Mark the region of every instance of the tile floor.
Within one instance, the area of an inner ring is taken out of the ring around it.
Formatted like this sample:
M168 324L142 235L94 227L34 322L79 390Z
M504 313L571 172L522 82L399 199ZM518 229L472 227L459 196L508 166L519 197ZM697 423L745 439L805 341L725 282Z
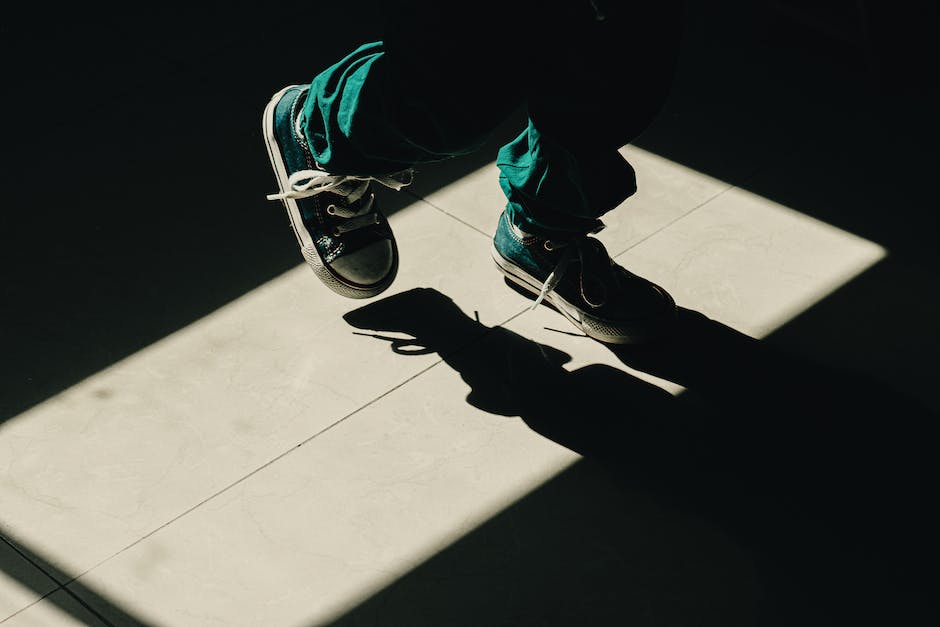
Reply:
M601 238L620 263L671 290L697 343L655 355L611 350L574 333L564 319L545 308L530 312L528 301L503 285L488 256L489 239L502 202L492 162L452 176L434 168L409 191L386 199L403 254L399 279L389 292L369 303L344 300L323 289L295 254L283 215L272 240L260 225L258 247L269 252L253 285L213 289L209 273L202 293L181 286L180 302L205 293L206 307L146 333L101 357L76 344L70 358L81 364L58 389L30 396L0 421L0 625L14 627L49 625L304 625L826 625L846 596L814 597L825 581L851 572L852 548L832 556L822 549L829 520L813 502L791 516L790 492L768 488L790 462L771 446L765 458L773 471L756 479L765 449L749 441L746 471L714 454L698 465L687 460L706 417L788 418L809 385L829 389L818 368L854 366L901 411L893 395L907 380L902 366L882 373L870 354L850 364L826 349L865 326L828 318L808 349L792 326L882 271L895 278L897 251L767 196L637 146L622 149L637 170L640 192L610 216ZM760 150L758 162L725 163L720 171L787 177L787 161ZM766 338L775 351L794 335L793 352L770 357L747 338ZM207 202L197 182L172 179L171 184L195 194L194 204ZM232 104L232 121L256 115L255 102ZM237 54L237 41L207 44L207 54ZM903 398L936 407L931 391L917 388ZM183 258L198 259L197 235L181 240ZM129 333L105 318L92 337ZM933 297L913 317L915 326L937 311ZM795 554L818 559L808 577ZM394 350L396 338L432 350ZM810 455L781 436L787 455ZM715 450L738 440L705 437ZM666 116L659 126L695 124ZM908 353L936 345L933 335ZM655 127L644 147L658 142ZM268 174L249 175L263 185Z
M537 433L499 406L488 412L467 399L468 383L435 352L413 355L391 352L389 341L358 333L341 316L364 305L332 296L304 266L289 271L209 315L11 419L1 427L3 535L41 567L75 580L41 580L32 590L9 578L2 582L3 618L10 625L54 624L62 611L73 621L122 621L95 602L105 598L144 625L328 624L575 463L580 456ZM756 336L767 334L883 257L880 246L631 146L624 151L639 166L641 192L628 203L640 207L638 223L624 226L625 206L601 237L621 262L670 288L680 304ZM548 310L529 312L526 300L503 286L488 257L488 238L500 198L492 164L420 199L391 216L403 250L401 276L387 297L423 287L448 296L457 308L439 312L483 323L451 341L446 351L468 351L497 326L570 354L569 371L590 364L620 364L609 350L570 333L565 321ZM397 330L372 323L376 335L420 333L421 321ZM625 370L675 393L682 388L635 370ZM69 590L77 582L93 596ZM722 590L730 599L741 590Z
M293 269L196 322L7 421L0 430L3 464L3 532L13 545L29 546L43 567L74 576L87 590L115 602L143 624L319 624L333 619L460 538L577 461L578 455L529 429L522 420L467 404L468 383L435 352L417 355L392 353L389 341L358 334L341 316L364 305L327 293L304 266ZM881 247L631 146L624 151L640 168L640 193L628 202L642 208L637 224L623 225L626 206L602 237L618 260L668 287L681 304L755 335L764 335L885 255ZM452 297L456 310L439 312L482 322L446 349L467 351L497 325L570 354L569 368L618 362L603 346L549 329L572 330L551 311L527 312L526 300L505 287L491 266L487 247L500 195L492 164L395 212L391 219L403 250L401 276L387 297L421 288ZM5 620L12 625L41 624L68 595L51 579L30 594L13 580L3 587ZM421 333L419 320L404 329L378 328L375 335ZM106 621L116 622L91 599L84 600ZM675 393L676 385L633 371Z

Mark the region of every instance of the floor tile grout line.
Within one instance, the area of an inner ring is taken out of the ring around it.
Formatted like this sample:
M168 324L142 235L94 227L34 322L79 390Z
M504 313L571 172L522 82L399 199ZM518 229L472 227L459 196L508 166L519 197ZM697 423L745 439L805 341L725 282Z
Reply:
M614 259L617 258L636 247L680 221L684 219L708 204L722 196L737 187L732 184L728 184L725 188L695 206L682 214L646 235L637 241L629 245L624 249L617 253L610 256Z
M61 590L65 590L63 586L59 586L54 590L34 600L24 607L16 611L0 621L0 625L1 625L21 614L48 598L53 594Z
M489 234L483 231L478 228L430 201L423 197L409 190L405 190L405 192L416 199L426 203L438 211L464 225L487 238L492 238L492 234Z
M695 212L738 186L729 183L726 187L690 209L679 216L670 221L610 257L615 259L654 236ZM492 238L492 234L488 234L478 228L423 197L409 190L404 191L418 200L426 203L438 211L488 238Z
M427 204L436 210L445 215L468 227L474 231L489 239L493 239L493 234L484 231L446 210L418 194L410 190L402 190L414 198ZM491 328L502 327L511 322L531 309L531 307L526 307L521 310L507 319ZM467 347L462 347L453 351L456 353Z
M416 193L406 189L405 192L418 200L426 203L436 210L453 219L489 239L493 239L493 234L484 231L469 223ZM507 319L491 328L502 327L514 320L532 308L527 306ZM467 347L462 347L454 351L456 353Z

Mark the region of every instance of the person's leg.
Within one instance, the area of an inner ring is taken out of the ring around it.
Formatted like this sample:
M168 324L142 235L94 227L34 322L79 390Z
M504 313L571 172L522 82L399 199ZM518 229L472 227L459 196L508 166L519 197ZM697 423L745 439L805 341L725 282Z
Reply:
M409 180L402 171L420 163L451 158L477 149L500 121L521 103L524 89L518 75L501 69L501 52L491 44L525 31L522 21L532 0L479 0L472 5L453 7L431 0L414 0L396 6L383 41L363 45L318 75L309 86L293 86L275 95L264 114L264 133L281 192L268 197L283 200L305 259L324 283L341 295L357 298L374 296L388 287L396 274L398 256L395 241L388 223L377 208L369 188L370 178L397 187ZM522 44L516 56L518 61L531 53L533 47Z
M681 25L681 3L668 0L658 3L603 3L597 0L569 5L546 16L542 32L557 44L553 64L536 66L528 91L529 128L499 152L500 183L508 200L494 237L493 259L507 278L536 297L536 303L546 300L589 336L609 343L632 343L650 340L667 331L675 317L676 305L666 291L614 264L599 241L588 236L603 227L598 218L620 204L637 190L634 170L618 151L649 125L664 102L672 77Z
M570 233L585 233L596 228L598 218L619 205L637 190L634 170L616 149L607 149L576 152L550 135L544 133L530 120L526 129L514 140L500 149L497 160L500 173L500 185L507 198L506 212L511 222L525 232L546 236L563 236Z
M619 4L602 23L594 23L596 0L572 3L563 9L539 7L533 0L486 0L498 6L465 8L466 14L453 19L452 9L428 0L415 0L415 12L395 20L384 43L364 46L316 78L310 89L300 88L268 118L279 118L279 136L266 131L273 164L278 154L298 153L278 174L284 199L296 229L299 215L315 247L316 259L304 248L305 256L327 285L348 296L371 296L388 287L398 259L389 227L356 187L352 194L363 209L336 199L332 194L345 188L319 185L320 175L378 175L420 163L462 154L478 147L497 123L525 98L532 121L525 133L499 154L509 202L497 231L495 260L507 276L544 295L554 292L567 294L575 309L563 313L594 338L618 343L643 340L676 310L671 298L659 288L613 265L598 241L584 237L600 215L616 206L635 190L634 172L616 150L646 126L659 106L669 76L660 63L648 63L649 51L621 38L627 23L638 41L648 41L652 26L664 23L655 8L632 12L635 22L626 22ZM347 278L355 274L378 277L363 289ZM347 220L356 225L351 236L332 227ZM625 101L619 98L625 82L635 89ZM499 241L519 244L511 254ZM580 271L562 276L572 262ZM630 62L630 80L620 77ZM340 216L329 213L339 205Z
M391 9L382 42L367 43L320 74L312 81L301 119L314 158L326 171L353 174L390 172L471 153L482 145L495 127L523 102L525 82L503 69L504 60L492 42L514 37L520 45L525 37L517 34L526 13L523 9L531 0L481 0L463 7L427 0L410 0ZM526 57L529 46L522 45L517 57Z
M329 172L354 174L390 172L471 152L483 143L493 128L525 98L531 118L528 128L499 152L500 183L508 198L507 211L513 223L528 232L546 234L590 230L600 216L616 207L636 191L633 168L617 151L644 130L659 111L670 86L681 27L681 0L665 0L655 3L580 1L557 7L537 7L529 1L482 2L458 15L457 9L426 0L414 0L393 13L384 41L364 45L316 77L302 111L303 126L315 161Z
M505 95L497 101L486 100L473 104L459 98L459 91L468 87L451 81L433 80L419 74L404 55L389 52L387 43L381 41L365 44L314 79L304 105L300 123L305 130L311 152L317 163L331 173L356 174L386 173L406 169L418 164L443 160L472 152L484 142L491 131L519 101L519 96ZM479 83L469 76L469 83Z
M508 199L507 212L513 224L528 232L554 236L561 232L590 230L600 216L616 207L636 191L635 171L617 151L646 129L661 109L672 81L682 25L682 0L662 0L650 3L585 0L542 16L539 25L544 48L553 50L547 63L534 66L527 80L527 96L530 119L528 128L499 152L500 183Z

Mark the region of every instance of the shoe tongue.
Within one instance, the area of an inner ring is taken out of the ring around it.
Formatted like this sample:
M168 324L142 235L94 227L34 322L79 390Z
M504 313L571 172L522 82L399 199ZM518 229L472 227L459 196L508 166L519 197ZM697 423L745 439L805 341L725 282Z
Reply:
M362 196L362 192L369 184L369 180L357 179L349 178L330 190L332 193L345 197L353 197L353 201Z
M581 231L560 231L553 235L539 235L527 232L515 224L510 223L509 225L516 235L523 239L530 237L538 237L556 242L567 242L579 238L597 234L607 227L601 220L596 219L589 230Z

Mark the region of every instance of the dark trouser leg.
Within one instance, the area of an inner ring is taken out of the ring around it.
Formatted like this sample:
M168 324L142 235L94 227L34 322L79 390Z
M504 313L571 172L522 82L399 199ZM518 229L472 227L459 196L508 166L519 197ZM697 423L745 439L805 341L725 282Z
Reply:
M313 81L304 109L305 127L315 159L329 172L349 174L372 174L399 170L420 163L441 160L472 152L481 146L495 127L524 100L523 68L502 68L504 58L493 46L512 32L512 25L520 21L530 0L507 2L508 10L497 9L502 3L484 0L459 10L430 0L415 0L409 3L395 3L383 41L364 45L317 76Z
M525 231L548 236L566 231L589 231L600 216L619 205L636 190L635 172L617 150L640 134L658 114L671 85L682 25L682 1L670 0L656 3L590 2L576 3L565 13L545 17L543 47L552 51L547 62L535 65L526 89L530 120L527 130L499 152L500 183L508 198L507 211L512 222Z

